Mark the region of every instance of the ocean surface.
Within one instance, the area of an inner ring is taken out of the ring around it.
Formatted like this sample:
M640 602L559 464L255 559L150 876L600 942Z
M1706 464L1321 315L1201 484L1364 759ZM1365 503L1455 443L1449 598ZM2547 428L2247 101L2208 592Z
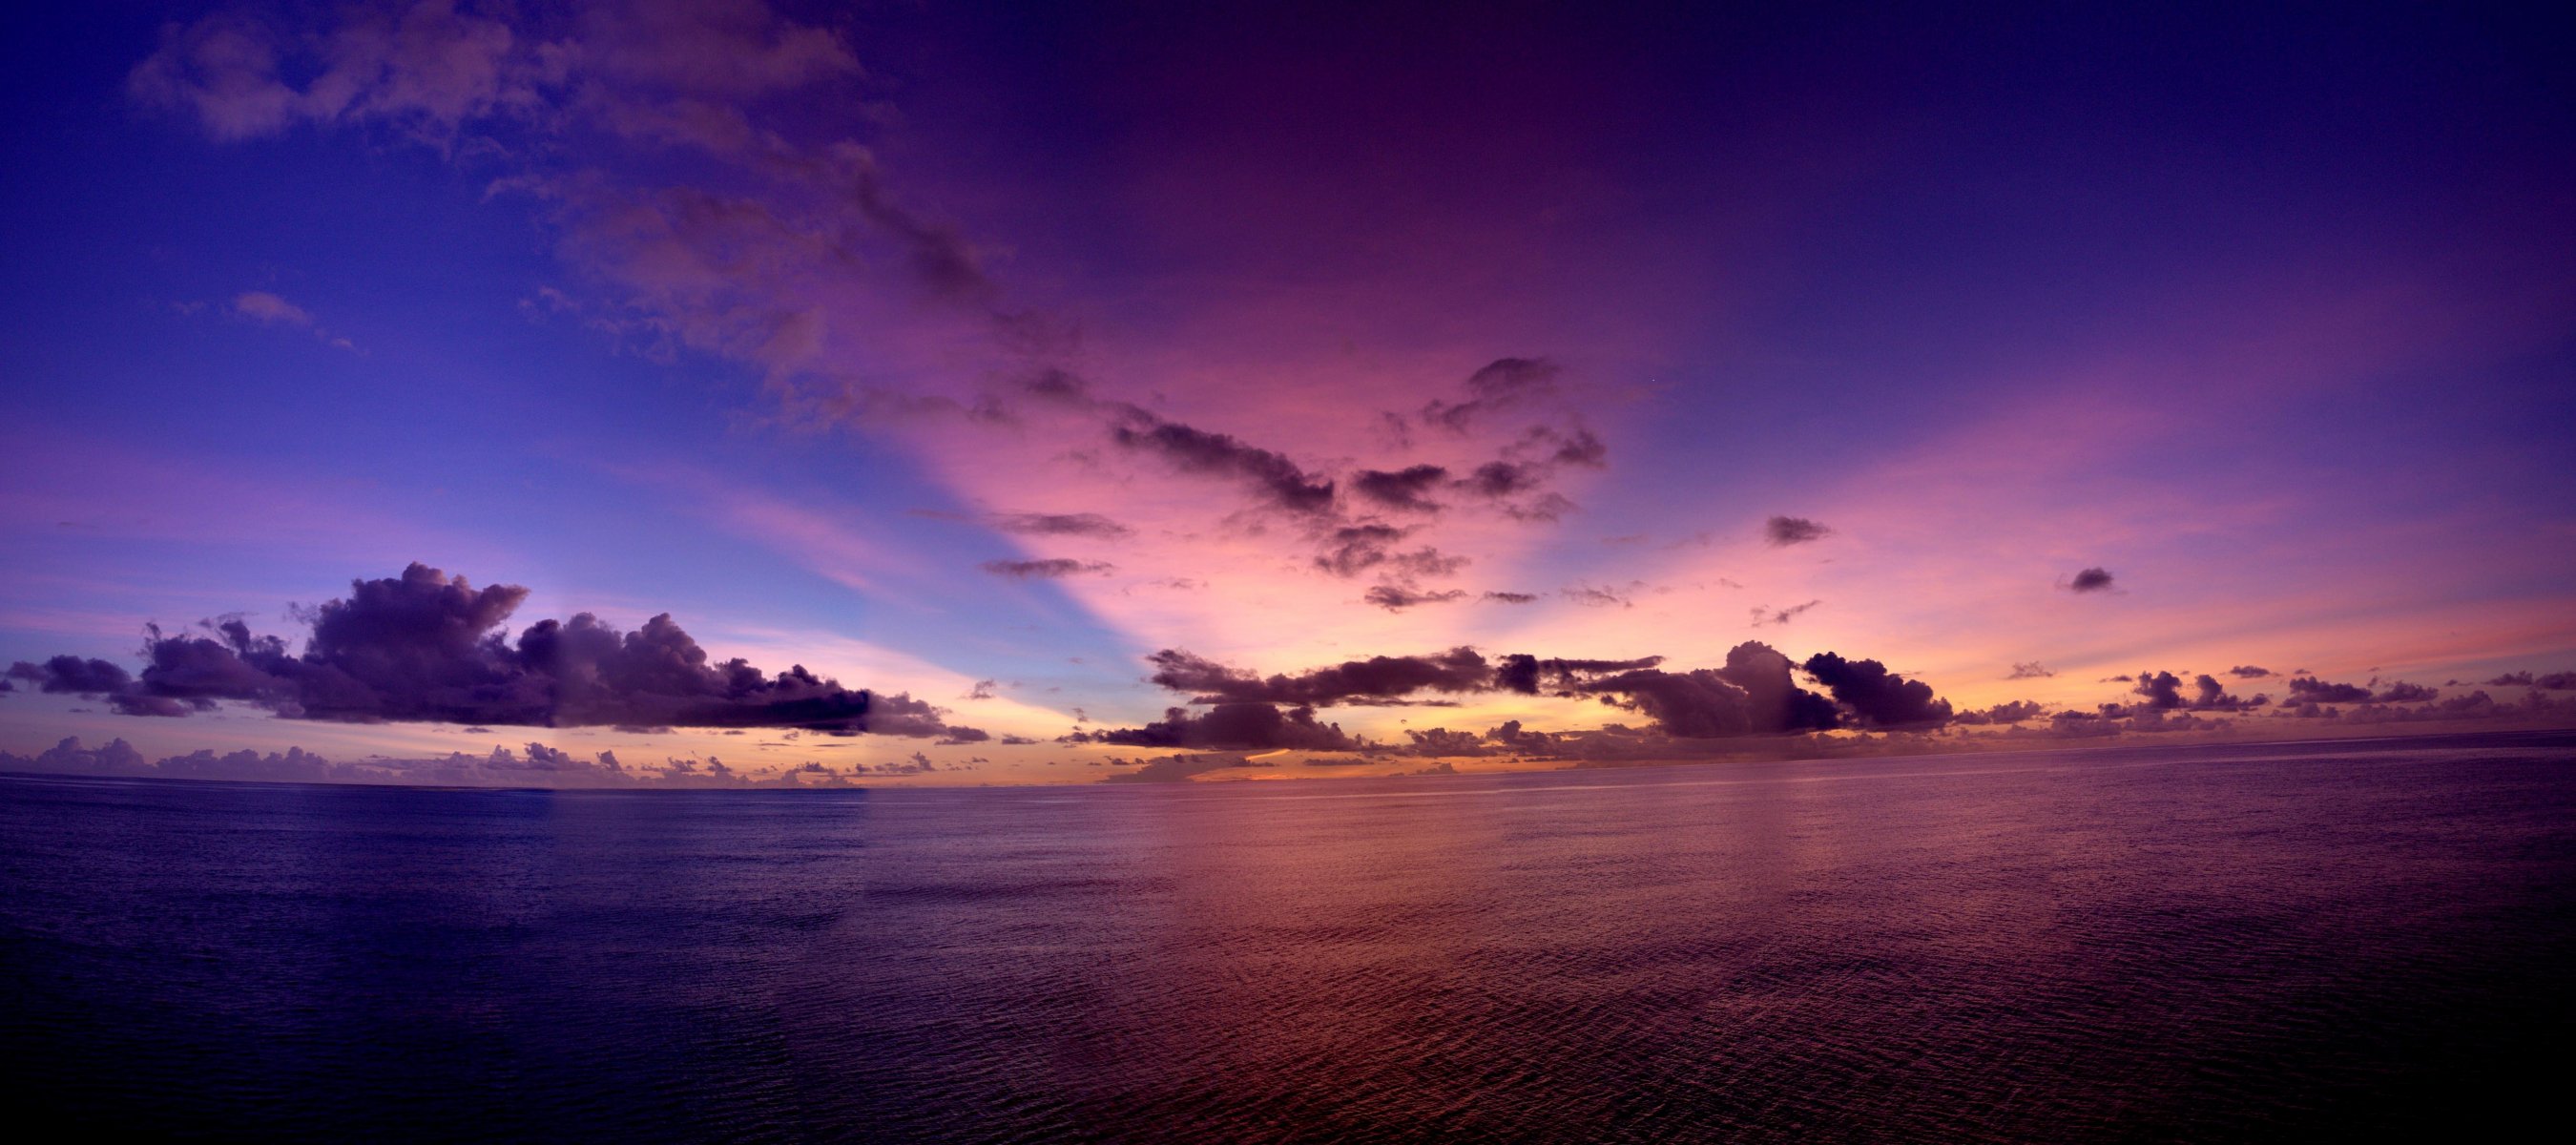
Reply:
M1403 779L1147 787L733 793L472 791L0 777L0 1048L13 1120L172 1135L274 1139L1562 1141L2291 1139L2414 1129L2470 1137L2560 1110L2576 1022L2576 736L2528 735L2227 748L2137 749Z

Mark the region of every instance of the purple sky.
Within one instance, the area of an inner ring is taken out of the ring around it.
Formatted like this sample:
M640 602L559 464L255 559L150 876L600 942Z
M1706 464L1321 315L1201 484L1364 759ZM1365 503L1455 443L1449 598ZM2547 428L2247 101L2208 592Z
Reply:
M720 3L136 5L30 13L9 38L0 205L9 224L0 552L0 751L125 739L143 757L300 747L339 762L562 752L587 779L715 757L737 772L934 782L1085 781L1182 752L1156 775L1366 774L1814 749L1807 737L2255 735L2574 721L2576 532L2568 427L2576 424L2576 103L2561 37L2496 8L2049 6L1979 16L1818 5L1693 14L1595 6L784 6ZM1509 675L1514 654L1603 665ZM235 614L270 646L192 626Z

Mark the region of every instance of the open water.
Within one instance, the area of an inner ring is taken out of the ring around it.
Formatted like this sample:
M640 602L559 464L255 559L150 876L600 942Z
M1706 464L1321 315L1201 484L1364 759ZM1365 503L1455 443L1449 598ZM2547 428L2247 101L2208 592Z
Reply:
M726 793L468 791L0 777L0 1071L16 1123L256 1139L1571 1141L2293 1139L2413 1130L2480 1136L2561 1108L2576 1024L2576 737L2522 735L2383 742L2069 752L1381 780L1105 788Z

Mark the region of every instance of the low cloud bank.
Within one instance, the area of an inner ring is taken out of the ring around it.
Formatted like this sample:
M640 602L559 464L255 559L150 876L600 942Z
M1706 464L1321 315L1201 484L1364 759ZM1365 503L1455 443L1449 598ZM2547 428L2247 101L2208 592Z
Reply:
M665 613L625 632L587 613L538 621L510 639L505 624L529 591L514 585L473 586L464 578L414 562L399 577L353 581L351 594L304 613L311 630L300 655L279 636L254 634L238 616L209 621L175 635L152 628L139 675L108 661L59 655L41 663L18 662L6 674L48 692L102 700L122 715L182 717L232 700L265 709L282 718L350 723L427 722L536 727L621 726L803 729L843 735L870 733L966 743L989 739L982 730L945 724L942 710L904 694L886 695L846 688L797 664L773 676L739 658L717 662Z

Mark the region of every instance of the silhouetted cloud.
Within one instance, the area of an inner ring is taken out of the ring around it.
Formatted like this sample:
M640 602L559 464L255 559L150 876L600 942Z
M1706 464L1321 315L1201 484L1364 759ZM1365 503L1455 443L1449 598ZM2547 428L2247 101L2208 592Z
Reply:
M2005 679L2016 680L2053 677L2056 673L2038 662L2017 662L2012 665L2012 671Z
M2326 682L2312 677L2293 677L2287 684L2292 702L2319 703L2357 703L2372 699L2368 688L2347 684Z
M1229 702L1216 704L1199 715L1180 707L1167 708L1164 719L1133 728L1076 731L1058 739L1064 743L1098 743L1124 746L1252 751L1295 749L1326 751L1357 750L1363 743L1344 734L1337 725L1318 722L1311 707L1298 707L1284 711L1272 703Z
M1591 607L1613 607L1626 608L1633 607L1633 601L1625 594L1617 589L1587 584L1578 584L1560 589L1560 595L1574 603Z
M2518 686L2535 687L2547 690L2576 690L2576 671L2560 672L2537 675L2530 670L2500 675L2485 682L2490 686Z
M1105 783L1166 783L1187 782L1200 775L1222 770L1269 767L1270 763L1252 761L1242 754L1185 754L1169 756L1144 763L1131 771L1124 771L1105 776L1101 781Z
M1085 574L1106 574L1114 571L1115 566L1101 561L1083 561L1067 558L1046 558L1022 560L995 560L983 562L979 567L991 574L1013 579L1056 579Z
M1725 667L1674 673L1643 667L1576 683L1574 691L1602 696L1608 702L1652 717L1657 730L1680 739L1702 739L1835 728L1839 721L1833 703L1794 685L1791 660L1760 642L1746 642L1729 651Z
M1817 541L1831 534L1833 529L1811 519L1775 515L1767 519L1764 529L1766 541L1775 548Z
M1157 668L1148 680L1166 689L1193 694L1193 704L1252 702L1302 706L1329 706L1348 703L1386 703L1424 691L1458 695L1494 689L1494 671L1473 648L1461 647L1433 655L1379 656L1313 669L1294 675L1274 674L1265 678L1181 650L1165 649L1147 658Z
M295 656L280 637L254 635L237 617L206 623L193 633L165 636L155 627L145 650L147 665L136 679L69 657L13 667L11 675L38 680L50 690L102 696L129 714L175 715L228 700L261 706L284 718L346 722L427 721L502 726L661 726L806 728L843 734L871 733L971 741L987 738L980 730L947 726L939 709L911 697L851 690L796 665L774 677L738 658L717 664L665 613L626 633L585 614L531 624L511 643L502 625L527 595L527 589L500 584L480 588L415 562L398 578L352 581L352 595L312 609L306 651Z
M1435 400L1427 404L1420 414L1424 423L1463 433L1476 418L1513 407L1551 392L1561 371L1554 363L1542 358L1505 357L1478 369L1464 384L1469 397L1460 403Z
M1533 603L1539 598L1534 594L1504 591L1488 591L1483 593L1481 599L1488 602L1517 605Z
M1366 590L1363 599L1368 603L1394 612L1428 604L1449 603L1463 599L1468 595L1465 590L1421 591L1390 585L1378 585Z
M1407 583L1416 578L1451 576L1469 562L1468 558L1447 555L1427 546L1400 552L1394 547L1410 535L1412 530L1376 523L1339 527L1325 536L1323 551L1313 561L1316 568L1347 578L1371 570Z
M2268 669L2250 665L2240 665L2229 668L2227 673L2241 679L2250 679L2267 678L2276 674Z
M1041 536L1080 536L1114 540L1132 536L1132 529L1098 513L1051 514L1029 513L994 514L989 520L992 526L1001 531L1020 535Z
M2433 700L2439 698L2439 689L2429 686L2401 681L2392 681L2372 698L2378 703L2409 703Z
M1440 465L1417 464L1397 471L1363 470L1352 476L1351 488L1354 493L1384 507L1423 512L1436 511L1440 506L1428 498L1428 493L1448 480L1449 471Z
M1579 687L1599 677L1654 668L1665 660L1660 655L1625 660L1541 658L1528 654L1510 654L1500 658L1495 671L1494 686L1500 690L1524 694L1539 694L1543 689L1570 695Z
M1929 686L1891 673L1876 660L1848 660L1830 651L1811 656L1802 668L1829 690L1835 699L1853 711L1864 726L1887 728L1921 726L1946 722L1952 714L1951 704L1937 698Z
M2114 586L2114 575L2102 567L2091 567L2079 571L2070 579L2062 583L2061 587L2076 593L2086 593L2108 591Z
M1811 600L1802 604L1776 609L1765 607L1757 607L1750 610L1752 626L1757 627L1785 625L1798 616L1820 605L1822 600Z
M2045 705L2030 701L2012 701L1995 705L1989 708L1958 713L1952 721L1963 725L2009 725L2040 718L2046 714Z
M1248 486L1265 505L1287 512L1310 516L1330 513L1335 503L1335 483L1311 475L1279 453L1246 444L1231 435L1206 431L1164 420L1137 407L1128 407L1125 419L1112 427L1112 439L1124 448L1161 457L1183 472L1232 478Z

